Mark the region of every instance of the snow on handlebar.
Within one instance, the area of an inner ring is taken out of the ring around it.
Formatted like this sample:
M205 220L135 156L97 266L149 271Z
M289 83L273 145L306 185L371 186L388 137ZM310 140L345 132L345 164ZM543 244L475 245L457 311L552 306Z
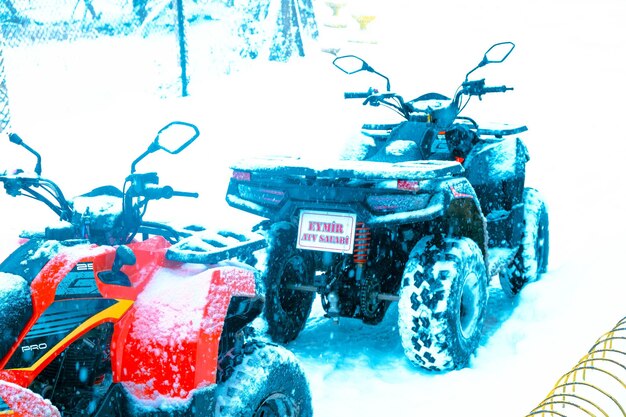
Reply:
M365 92L344 92L344 99L356 99L367 98L370 96L379 92L378 90L371 87Z
M344 94L344 98L347 99L356 99L365 98L369 97L371 93L369 92L345 92Z

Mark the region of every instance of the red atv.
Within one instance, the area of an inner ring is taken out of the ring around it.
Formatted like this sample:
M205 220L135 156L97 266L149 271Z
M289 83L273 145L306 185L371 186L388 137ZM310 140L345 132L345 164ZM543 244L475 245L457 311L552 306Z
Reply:
M199 137L198 128L185 122L172 122L162 129L147 150L134 161L122 191L112 186L101 187L68 202L56 183L41 177L41 157L14 133L8 137L38 157L34 176L20 172L0 175L0 180L10 196L24 195L45 203L59 216L60 222L41 232L24 234L22 243L0 265L0 415L29 416L254 416L312 416L311 396L305 376L294 356L284 348L254 339L250 324L261 312L264 300L260 293L257 271L239 260L266 246L260 235L227 231L212 233L197 227L180 230L166 224L142 221L148 201L181 196L198 197L195 193L180 192L159 184L157 173L135 173L136 164L150 153L162 150L175 155Z

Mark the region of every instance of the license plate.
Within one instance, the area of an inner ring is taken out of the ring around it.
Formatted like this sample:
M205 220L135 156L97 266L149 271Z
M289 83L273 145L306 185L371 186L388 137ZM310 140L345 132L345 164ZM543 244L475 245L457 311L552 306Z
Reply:
M324 251L342 253L352 253L353 251L356 222L356 214L318 211L301 211L300 215L298 232L297 245L297 249Z

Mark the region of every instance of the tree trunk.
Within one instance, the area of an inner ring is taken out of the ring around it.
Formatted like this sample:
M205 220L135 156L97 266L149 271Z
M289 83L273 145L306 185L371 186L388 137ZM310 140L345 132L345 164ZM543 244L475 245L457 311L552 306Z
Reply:
M147 15L146 5L148 0L133 0L133 12L135 16L140 24L144 21Z
M84 0L84 1L86 8L89 12L94 20L97 20L99 17L94 8L91 0Z
M296 53L300 56L305 56L305 45L303 41L304 36L314 40L319 35L311 0L249 0L240 12L242 16L242 22L239 27L239 34L245 43L240 54L245 57L256 58L260 56L273 61L287 61Z

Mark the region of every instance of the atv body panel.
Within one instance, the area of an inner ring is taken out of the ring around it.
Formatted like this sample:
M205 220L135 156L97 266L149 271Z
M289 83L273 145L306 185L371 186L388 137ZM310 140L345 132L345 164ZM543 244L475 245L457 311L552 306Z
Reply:
M465 161L466 173L468 179L474 188L481 204L481 208L488 221L489 247L512 247L521 239L521 222L523 209L522 198L525 176L525 165L529 159L527 149L519 138L508 137L499 139L486 140L476 145Z
M260 236L236 234L237 240L217 233L209 238L195 237L172 245L159 235L128 244L138 261L133 265L124 265L118 273L128 278L126 282L109 283L116 256L116 247L95 245L84 241L60 241L30 238L0 264L0 287L10 300L3 300L3 306L12 306L0 321L3 336L0 348L0 381L22 387L34 397L49 395L53 381L79 398L84 396L84 403L63 400L63 390L57 390L51 399L62 408L82 407L98 404L100 409L90 415L123 415L110 410L124 409L129 401L199 401L195 395L207 396L213 391L207 388L217 383L218 356L231 341L233 335L260 314L262 301L258 296L255 270L241 262L229 261L234 255L257 250L266 244ZM12 406L10 400L5 400L3 408L16 412L24 404ZM0 387L0 397L11 394L12 388ZM78 366L63 366L67 361Z
M408 223L421 219L431 219L441 214L446 202L455 197L450 187L464 188L463 168L460 164L450 161L410 161L392 164L366 161L339 161L332 165L291 158L280 159L268 158L241 162L234 167L234 173L229 186L226 199L230 205L274 221L295 220L300 209L335 210L356 212L360 220L369 224Z
M484 135L459 162L450 150L445 132L436 132L426 123L414 121L391 125L365 125L368 136L374 138L375 146L366 153L365 160L314 161L296 158L253 158L235 163L226 198L229 205L267 219L270 223L287 222L299 230L295 244L299 249L311 251L318 274L310 285L323 295L329 293L326 285L334 280L342 281L337 291L343 304L340 315L362 318L359 293L365 284L358 282L358 264L396 264L393 270L400 271L418 240L428 235L468 237L477 243L483 254L489 276L494 276L513 259L520 237L523 212L522 196L528 152L522 142L511 135L524 131L525 127L494 127L480 130ZM400 276L385 276L377 288L375 296L394 301L400 286ZM367 231L367 244L364 249L358 233L359 229ZM411 161L410 157L427 155L434 159ZM332 223L339 225L343 234L332 233ZM395 254L375 259L382 252ZM319 229L328 224L326 235ZM350 219L345 225L342 218Z

